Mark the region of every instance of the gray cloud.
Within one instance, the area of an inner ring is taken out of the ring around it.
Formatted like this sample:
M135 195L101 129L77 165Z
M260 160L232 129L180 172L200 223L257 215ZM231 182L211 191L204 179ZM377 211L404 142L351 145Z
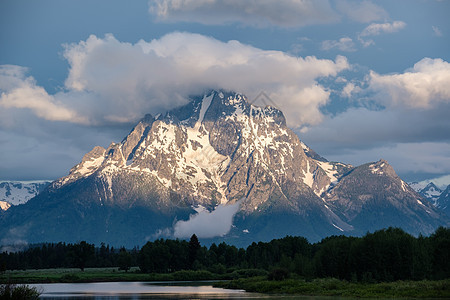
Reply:
M450 148L450 92L448 88L450 81L448 68L449 64L441 59L431 59L425 58L415 64L413 68L399 74L380 75L371 71L364 82L351 82L346 84L341 92L342 96L350 98L350 101L368 107L352 107L341 113L326 116L322 123L302 130L299 134L302 139L319 153L330 159L358 164L383 158L396 162L396 170L403 174L411 173L450 174L449 152ZM376 108L368 108L370 103L374 103Z
M374 36L379 35L383 33L392 33L397 32L402 29L406 26L406 23L402 21L395 21L391 23L373 23L368 26L361 32L360 36L364 37L367 36Z
M324 50L330 50L336 48L342 51L349 52L357 51L356 50L355 45L352 39L348 37L344 37L337 40L326 40L322 42L321 48Z
M192 234L196 234L200 238L210 238L219 236L223 236L229 232L233 222L233 218L239 208L240 201L233 204L224 205L220 205L210 212L206 210L201 211L195 215L191 215L188 221L178 221L174 226L174 236L177 238L186 238L192 236Z
M432 28L434 35L438 37L442 37L443 36L442 31L438 28L440 27L434 26L432 26Z
M377 161L381 158L386 159L394 168L399 175L406 180L410 181L418 175L425 174L429 174L429 176L440 176L450 174L450 143L442 142L423 142L419 143L396 143L388 145L379 145L369 149L352 149L327 157L333 160L337 161L350 163L354 165L358 165L373 161Z
M263 27L273 26L284 27L301 27L314 24L325 24L335 22L339 20L339 16L332 8L328 0L304 0L306 1L284 0L273 1L267 0L201 0L197 1L183 0L151 0L149 3L149 13L154 16L157 21L166 22L192 22L210 25L220 25L234 23L240 23L248 26Z
M371 110L366 108L350 108L344 112L333 116L328 116L321 124L311 127L307 130L303 130L299 135L312 146L316 145L316 151L323 153L335 154L353 149L369 149L384 144L391 144L399 142L404 143L410 143L450 141L450 119L447 117L450 112L450 107L447 105L441 105L435 109L426 111L407 109L406 110L396 109Z
M370 1L357 1L341 0L337 0L336 3L337 10L346 16L350 19L362 23L367 23L383 19L387 17L387 12L381 7L375 4Z

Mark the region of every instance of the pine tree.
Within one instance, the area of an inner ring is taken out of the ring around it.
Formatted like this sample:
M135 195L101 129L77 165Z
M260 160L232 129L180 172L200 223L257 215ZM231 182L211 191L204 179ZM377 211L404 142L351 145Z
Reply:
M191 270L193 266L195 261L197 258L198 252L201 247L201 246L196 235L194 234L193 234L190 239L189 244L189 263Z

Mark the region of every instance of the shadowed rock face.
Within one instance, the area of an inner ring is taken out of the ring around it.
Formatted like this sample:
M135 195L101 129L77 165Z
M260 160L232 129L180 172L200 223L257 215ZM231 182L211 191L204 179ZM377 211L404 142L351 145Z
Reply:
M436 202L436 206L447 214L447 216L450 216L450 185L448 185L446 189L443 191L439 197Z
M201 97L195 97L185 106L156 117L147 114L119 144L113 143L106 149L98 146L84 156L81 162L70 170L69 175L57 180L44 192L22 209L15 209L1 217L0 224L6 225L1 233L10 234L11 224L23 224L23 237L33 242L83 239L99 242L115 241L127 245L136 245L165 234L169 238L174 220L185 220L199 206L212 210L220 204L224 205L242 200L230 233L222 238L239 244L278 237L288 234L303 235L314 241L331 234L360 234L366 231L393 225L416 229L413 233L429 233L437 226L448 221L431 206L423 203L420 196L408 187L395 173L391 166L384 160L355 168L350 165L327 161L304 144L287 126L283 113L272 107L258 107L251 105L243 95L222 91L214 91ZM46 221L57 229L40 229L41 216L32 213L46 209ZM395 218L386 212L395 212ZM78 234L70 233L78 229Z

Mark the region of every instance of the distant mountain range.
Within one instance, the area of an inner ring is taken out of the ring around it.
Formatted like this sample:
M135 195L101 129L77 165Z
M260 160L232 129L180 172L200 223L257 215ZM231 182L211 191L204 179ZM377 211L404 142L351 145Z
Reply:
M410 183L410 186L421 195L429 201L436 207L440 209L445 212L450 217L450 184L443 190L438 187L432 182L431 182L424 186L416 182L412 182L414 183Z
M30 242L73 241L105 242L114 245L135 246L156 238L185 238L195 233L205 241L225 241L238 245L247 245L254 241L265 241L288 235L302 235L313 241L335 234L357 235L394 225L416 235L432 233L438 226L450 226L449 217L414 190L398 176L386 160L381 160L355 167L344 163L328 161L306 145L286 125L285 117L281 111L271 106L259 107L250 104L245 96L234 92L212 91L204 95L191 98L187 105L155 117L147 114L120 143L113 143L106 149L96 146L64 177L53 182L39 194L24 205L14 206L0 214L0 244L13 243L18 240Z
M6 210L12 205L16 205L25 204L29 200L34 197L40 192L46 188L51 182L49 181L25 182L11 181L0 182L0 207L2 210Z

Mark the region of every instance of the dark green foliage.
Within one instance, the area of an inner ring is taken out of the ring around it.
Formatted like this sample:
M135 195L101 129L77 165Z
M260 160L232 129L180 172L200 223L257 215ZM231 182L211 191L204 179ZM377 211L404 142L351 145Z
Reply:
M274 281L272 280L279 281L284 280L288 278L289 276L289 272L287 269L283 268L274 268L268 275L268 280Z
M6 252L0 253L0 265L4 265L7 270L43 269L60 268L81 268L81 266L88 267L120 267L120 252L109 246L102 244L100 248L95 248L94 244L89 244L85 242L81 242L77 244L53 243L38 245L31 245L27 250L16 252ZM131 265L137 265L138 249L126 250L131 257Z
M288 279L281 281L270 281L263 277L254 277L252 278L243 278L226 282L218 282L213 285L217 287L239 289L243 289L249 292L267 293L276 294L299 294L304 296L308 295L321 296L333 296L346 299L357 298L378 298L387 299L400 298L404 299L409 298L426 298L430 299L435 298L449 299L450 295L450 279L438 281L399 281L387 283L352 283L344 280L340 280L333 278L316 279L309 281L297 278Z
M435 279L444 278L450 278L450 229L441 227L440 227L430 236L431 252L432 272L434 275Z
M132 261L133 259L131 254L123 247L120 250L117 260L118 266L119 266L119 270L123 270L127 272L131 267L132 265Z
M225 278L229 279L268 275L273 280L285 279L290 274L309 281L315 278L327 278L332 277L351 282L362 282L366 283L429 279L436 280L450 278L450 229L441 227L429 237L414 237L397 228L389 228L366 234L362 237L333 236L323 239L320 243L310 244L305 238L289 236L267 242L252 243L247 249L237 248L222 242L218 245L213 244L208 248L201 245L194 234L189 241L160 239L147 243L140 249L127 250L123 247L119 251L104 245L95 249L93 245L83 242L76 244L47 244L32 247L22 252L0 254L0 265L5 265L7 270L70 267L117 267L126 271L132 266L138 265L142 273L177 274L179 280L190 275L193 270L207 273L195 273L198 278L212 278L211 274L216 274L216 278Z
M190 239L189 244L189 264L190 268L192 268L199 255L199 254L201 247L201 246L196 235L194 234L193 234Z
M40 295L40 292L34 287L30 287L26 285L3 284L1 285L0 286L0 299L5 300L27 300L38 299Z
M91 244L89 244L84 241L80 242L80 243L72 245L71 250L69 253L70 256L73 261L73 265L79 268L83 271L88 261L93 259L95 251L95 246Z

